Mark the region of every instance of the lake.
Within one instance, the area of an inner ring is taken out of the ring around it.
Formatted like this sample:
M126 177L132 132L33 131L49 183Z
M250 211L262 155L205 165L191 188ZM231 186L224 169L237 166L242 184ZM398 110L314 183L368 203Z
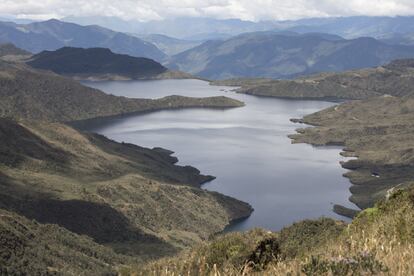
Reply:
M324 216L346 220L332 212L333 203L355 208L348 200L350 183L342 175L345 171L338 163L345 158L339 155L341 149L337 147L315 147L304 144L292 144L287 135L295 133L295 129L303 126L289 122L289 118L297 118L334 105L333 103L320 101L299 101L257 97L234 93L230 87L217 87L200 80L161 80L157 81L83 82L89 86L100 89L106 93L134 98L156 98L172 95L202 97L223 95L235 98L246 103L246 107L224 110L210 109L190 109L161 111L148 114L109 119L96 125L90 126L88 130L102 134L117 141L132 143L146 147L161 147L172 150L179 159L179 165L191 165L200 169L202 173L216 176L217 180L203 185L205 189L222 193L250 203L255 210L251 217L244 221L230 226L227 230L243 230L259 227L277 230L299 220Z

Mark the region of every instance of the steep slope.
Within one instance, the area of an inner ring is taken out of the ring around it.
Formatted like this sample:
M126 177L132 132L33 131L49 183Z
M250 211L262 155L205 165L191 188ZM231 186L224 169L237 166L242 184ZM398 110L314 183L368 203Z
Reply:
M79 48L65 47L55 51L44 51L32 57L27 63L31 66L38 69L49 70L61 75L67 75L72 77L85 78L108 76L113 76L122 79L144 79L153 78L167 71L167 68L156 62L150 59L133 57L127 55L115 54L108 49L102 48L91 48L87 49Z
M386 44L371 38L360 38L352 40L338 39L338 37L324 34L302 34L263 32L245 34L223 41L209 41L197 47L172 57L167 66L173 69L178 69L185 72L211 79L225 79L239 77L256 77L279 78L283 79L306 75L319 72L335 72L377 66L398 58L405 58L414 57L414 47L391 45Z
M176 166L177 159L170 156L171 152L160 149L148 149L129 144L117 143L98 135L81 133L63 124L32 121L22 121L18 122L6 119L0 119L0 181L2 188L0 192L0 208L14 212L39 222L56 224L72 232L88 236L98 243L111 247L116 251L146 258L169 254L220 231L233 220L248 216L252 210L248 204L216 193L206 191L199 188L202 183L213 179L213 177L201 175L197 169L187 166Z
M324 73L317 75L289 80L253 79L236 79L212 82L213 85L228 85L240 87L236 92L260 96L299 99L322 99L333 100L362 99L384 95L402 96L412 94L414 85L414 60L410 59L404 60L397 60L383 66L375 68L357 70L340 73Z
M70 79L46 72L41 72L25 65L5 62L0 62L0 117L8 117L67 122L132 113L153 111L163 109L190 107L206 107L221 108L243 106L242 102L224 97L215 97L202 99L172 96L156 100L144 99L130 99L106 94L98 90L86 87L77 82Z
M130 36L123 33L116 32L97 26L82 26L71 23L68 23L56 20L50 20L48 21L31 23L29 24L18 24L7 22L0 22L0 42L5 42L12 43L18 47L33 53L38 53L45 50L55 50L65 46L86 48L97 47L110 48L114 53L127 54L133 56L150 58L158 61L162 60L165 56L157 47L136 37Z
M97 244L87 237L78 235L56 225L41 224L18 215L15 213L6 211L0 209L0 274L5 275L59 275L63 274L68 275L112 275L116 274L121 265L139 261L131 258L114 253L111 249Z

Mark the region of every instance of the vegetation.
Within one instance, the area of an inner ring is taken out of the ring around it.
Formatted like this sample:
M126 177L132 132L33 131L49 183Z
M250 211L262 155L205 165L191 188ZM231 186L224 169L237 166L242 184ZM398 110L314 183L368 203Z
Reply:
M138 268L134 267L124 271L129 273L133 272L137 275L339 275L410 275L414 273L412 263L414 256L412 249L414 242L414 189L396 191L387 199L377 204L374 212L370 209L363 212L349 225L329 219L322 219L315 221L306 221L295 224L284 229L278 233L272 233L261 230L255 230L244 233L234 233L226 234L184 253L177 257L160 260Z
M22 64L4 62L0 61L0 117L6 117L65 122L84 120L100 117L116 116L131 113L147 112L165 109L196 107L225 108L244 106L242 102L224 97L196 98L173 96L155 100L147 99L132 99L105 94L98 90L86 87L73 80L50 73L36 70Z
M91 239L85 236L79 236L59 226L46 224L40 224L35 221L27 219L14 213L0 210L0 274L5 275L116 275L121 265L139 261L129 257L120 255L115 253L109 248L97 244Z
M213 234L221 231L233 220L249 216L253 209L247 204L226 196L200 189L200 185L214 177L201 175L197 169L188 166L184 167L175 165L177 159L170 156L171 152L160 149L148 149L128 144L120 144L99 135L81 133L63 124L31 121L22 121L18 122L0 118L0 183L2 188L0 192L0 209L7 210L40 222L56 224L72 232L90 237L97 243L108 246L117 252L140 257L146 259L171 254L191 244L205 240Z
M297 142L304 142L316 145L327 145L332 144L345 146L345 150L342 154L349 157L358 157L341 164L351 171L344 175L350 178L353 185L351 189L352 195L351 200L361 208L371 207L380 199L386 196L388 190L394 187L406 186L412 179L414 154L413 149L413 125L414 111L414 96L396 97L384 96L361 101L349 102L308 116L299 121L318 126L316 128L300 129L298 134L290 136Z
M296 99L321 99L337 101L340 100L354 100L363 99L385 95L402 96L411 94L414 83L414 60L408 59L394 61L387 65L376 68L356 70L342 73L324 73L312 76L300 78L293 80L250 79L236 79L211 82L215 85L228 85L242 87L236 92L259 96L274 97Z
M0 44L0 57L5 58L3 57L10 56L29 56L32 54L28 52L18 48L12 44L8 43L4 43L6 44Z

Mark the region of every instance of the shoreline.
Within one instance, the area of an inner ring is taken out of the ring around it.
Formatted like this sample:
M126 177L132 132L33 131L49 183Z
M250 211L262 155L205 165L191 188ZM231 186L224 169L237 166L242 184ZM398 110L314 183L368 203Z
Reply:
M302 143L310 145L314 147L318 147L322 148L331 146L335 146L339 147L340 151L339 155L345 157L353 158L357 158L355 152L346 147L345 142L330 142L323 144L318 144L306 142L299 140L299 135L306 135L306 130L312 128L320 126L316 124L309 124L304 121L304 119L292 118L289 120L293 123L307 125L307 128L299 128L295 130L298 133L288 135L288 138L291 139L292 144L300 144ZM348 218L352 219L358 215L362 211L362 208L359 210L351 208L338 204L334 204L332 211L338 215ZM356 205L356 207L360 207L356 203L351 200L352 196L351 188L353 184L352 179L345 172L342 176L348 179L350 183L350 189L349 187L350 195L348 201ZM339 163L342 168L349 171L353 170L345 165L351 160L347 161L340 161Z

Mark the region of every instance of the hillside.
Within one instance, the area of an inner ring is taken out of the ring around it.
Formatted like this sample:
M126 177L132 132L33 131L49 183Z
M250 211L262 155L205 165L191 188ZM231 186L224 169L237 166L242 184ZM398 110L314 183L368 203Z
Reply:
M352 170L345 175L352 181L351 194L351 201L355 203L361 208L372 207L375 202L384 197L389 189L398 186L404 186L412 180L414 163L413 142L414 134L413 130L414 108L414 97L412 95L401 97L386 96L372 98L367 100L350 102L307 116L298 121L317 126L316 128L300 129L299 134L290 136L296 142L304 142L316 145L323 145L332 144L345 146L344 156L359 157L343 163L343 167Z
M106 94L98 90L86 87L77 82L70 79L46 72L41 72L25 65L5 62L0 62L0 117L7 117L66 122L84 120L100 117L114 116L123 114L145 112L166 109L193 107L205 107L218 108L241 107L243 103L226 97L196 98L173 96L155 100L147 99L130 99Z
M409 58L414 57L414 47L408 46L390 45L371 38L361 38L350 40L341 39L336 36L318 33L306 34L263 32L239 35L224 41L209 41L199 46L174 56L167 63L168 67L210 79L249 78L259 77L285 79L322 72L338 72L348 70L378 66L399 58Z
M230 233L216 238L176 257L153 262L145 266L135 266L125 271L137 275L294 275L412 275L414 272L412 264L414 257L412 246L414 242L413 236L414 214L413 189L406 191L396 191L390 195L388 199L363 212L348 226L341 222L328 219L321 219L314 221L308 220L296 223L283 229L279 232L273 233L262 230L254 230L243 233Z
M144 41L136 37L97 26L81 26L76 24L63 22L58 20L49 20L42 22L36 22L28 24L19 24L8 22L0 22L0 43L12 43L20 48L33 53L38 53L45 50L55 50L67 46L71 47L90 48L96 47L109 48L115 53L131 55L137 57L144 57L160 61L165 58L165 54L154 45Z
M403 96L412 94L414 85L414 60L407 59L405 60L397 60L381 67L357 70L340 73L324 73L307 77L299 78L292 80L249 79L236 79L212 82L213 85L228 85L240 87L236 92L259 96L274 97L296 99L316 99L335 100L362 99L384 95Z
M107 49L101 48L91 48L87 49L79 48L66 47L53 51L44 51L32 57L27 63L34 68L52 71L58 74L72 77L83 78L110 76L121 79L145 79L154 78L167 71L167 68L156 62L150 59L144 58L139 58L126 55L116 54Z
M111 275L115 274L121 265L138 262L139 260L114 253L111 249L98 244L88 237L75 234L62 227L56 225L42 224L10 212L0 209L0 274L5 275L46 275L64 274L87 275Z
M189 245L206 239L211 235L222 230L233 220L248 216L253 211L249 205L226 196L200 189L200 185L214 177L201 175L199 171L193 167L175 165L177 159L170 156L171 152L161 149L149 149L129 144L117 143L97 134L85 134L63 124L34 121L14 121L0 118L0 174L2 188L0 192L0 208L43 223L56 224L72 232L90 237L97 243L104 245L118 252L144 258L150 258L173 253Z
M8 43L4 43L6 44L0 44L0 57L11 56L29 56L32 54L28 52L18 48L12 44Z

